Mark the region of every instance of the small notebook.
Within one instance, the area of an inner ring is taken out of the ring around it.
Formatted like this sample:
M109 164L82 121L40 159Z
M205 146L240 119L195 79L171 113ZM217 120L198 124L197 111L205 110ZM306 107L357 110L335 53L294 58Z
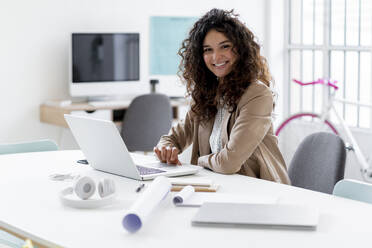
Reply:
M249 226L277 227L296 228L315 229L318 223L318 218L319 214L317 209L305 206L293 205L265 204L233 203L227 203L205 202L200 208L192 220L192 225L213 225L236 226L248 225Z

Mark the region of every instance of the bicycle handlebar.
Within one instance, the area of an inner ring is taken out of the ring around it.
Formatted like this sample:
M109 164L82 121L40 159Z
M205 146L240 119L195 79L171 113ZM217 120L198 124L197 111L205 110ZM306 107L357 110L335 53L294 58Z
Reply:
M316 81L309 82L305 83L301 81L294 79L293 80L294 82L302 86L310 85L321 84L326 85L332 87L336 90L338 90L339 87L336 85L337 81L333 81L333 83L331 80L327 79L319 79Z

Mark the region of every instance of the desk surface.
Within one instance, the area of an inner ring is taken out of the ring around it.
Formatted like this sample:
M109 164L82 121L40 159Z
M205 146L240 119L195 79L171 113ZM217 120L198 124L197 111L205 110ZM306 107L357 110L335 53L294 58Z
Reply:
M242 194L246 195L257 194L280 197L280 202L303 204L319 208L320 216L317 231L280 229L250 228L192 227L191 220L198 208L177 208L172 205L169 196L153 214L138 233L130 234L121 227L121 221L125 212L139 195L134 190L141 182L92 170L89 166L77 164L74 162L85 157L79 150L6 155L0 155L0 193L1 197L0 212L0 226L33 238L39 242L51 246L55 244L65 247L200 247L324 247L346 247L367 242L372 231L372 205L341 198L325 194L239 175L223 175L211 172L204 169L197 175L188 177L207 177L220 184L219 193ZM52 181L47 177L54 173L70 173L70 172L90 175L96 178L106 177L115 179L121 204L103 209L86 210L74 209L61 205L58 196L59 191L68 186L69 182ZM136 161L153 160L153 157L135 156Z

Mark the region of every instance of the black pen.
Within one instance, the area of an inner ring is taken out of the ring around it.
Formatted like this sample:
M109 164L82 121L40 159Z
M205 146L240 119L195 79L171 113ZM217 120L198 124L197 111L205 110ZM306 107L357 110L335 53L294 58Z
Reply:
M137 193L141 191L143 187L144 189L145 185L145 184L142 183L141 185L136 188L136 191Z
M84 164L88 164L88 161L85 159L81 159L83 160L78 160L77 163Z

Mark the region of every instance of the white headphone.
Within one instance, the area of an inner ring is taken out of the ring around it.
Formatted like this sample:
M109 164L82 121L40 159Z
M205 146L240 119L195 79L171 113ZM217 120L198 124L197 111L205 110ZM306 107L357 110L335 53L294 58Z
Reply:
M59 197L61 201L64 205L69 206L75 208L97 208L102 207L113 204L115 200L115 185L113 179L102 178L99 182L97 187L99 195L102 199L88 199L95 193L96 187L94 180L89 177L85 176L77 179L72 187L68 187L60 192ZM81 199L74 199L70 196L75 192L76 196Z

